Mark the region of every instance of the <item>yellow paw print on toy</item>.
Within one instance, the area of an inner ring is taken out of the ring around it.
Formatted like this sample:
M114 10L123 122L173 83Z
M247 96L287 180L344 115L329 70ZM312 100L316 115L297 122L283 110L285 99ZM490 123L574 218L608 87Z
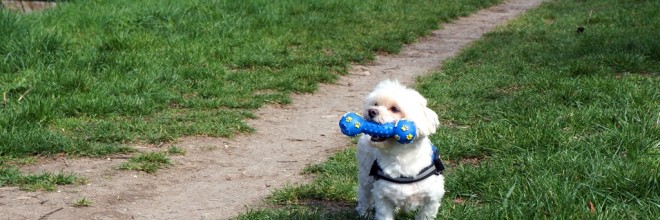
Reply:
M398 140L396 141L400 140L400 139L399 135L394 135L395 140Z
M355 123L355 128L360 128L361 124L358 122Z
M412 134L408 134L407 136L406 134L406 139L408 140L412 140L413 139L413 135Z
M406 131L408 130L408 127L405 125L404 124L401 128L401 130L405 132Z
M353 120L352 117L347 117L346 120L346 122L350 122L349 123Z

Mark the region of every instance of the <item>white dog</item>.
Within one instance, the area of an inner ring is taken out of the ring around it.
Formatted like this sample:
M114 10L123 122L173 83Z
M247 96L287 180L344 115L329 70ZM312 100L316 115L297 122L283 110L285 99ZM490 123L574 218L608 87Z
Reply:
M361 216L368 217L368 211L370 207L375 207L375 218L380 220L394 219L395 212L399 208L409 211L420 207L416 219L434 219L438 212L441 200L445 192L444 187L444 179L441 173L443 167L428 136L434 133L439 123L437 114L426 106L428 101L416 91L405 87L396 81L384 80L365 98L363 117L367 120L379 123L394 122L404 118L413 121L417 129L417 136L412 144L400 144L392 138L373 137L365 134L359 139L357 157L359 166L358 175L358 204L356 209Z

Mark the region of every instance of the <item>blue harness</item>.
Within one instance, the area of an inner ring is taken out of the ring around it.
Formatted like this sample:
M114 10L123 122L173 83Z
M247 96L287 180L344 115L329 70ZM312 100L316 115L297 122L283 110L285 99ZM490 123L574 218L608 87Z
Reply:
M413 177L406 177L402 176L398 177L391 177L383 172L382 168L378 164L375 159L370 170L370 176L374 177L376 180L381 179L391 182L395 183L404 184L417 182L425 179L433 175L440 175L445 168L441 161L440 156L436 147L432 145L433 153L431 159L432 163L428 166L421 170L420 173Z

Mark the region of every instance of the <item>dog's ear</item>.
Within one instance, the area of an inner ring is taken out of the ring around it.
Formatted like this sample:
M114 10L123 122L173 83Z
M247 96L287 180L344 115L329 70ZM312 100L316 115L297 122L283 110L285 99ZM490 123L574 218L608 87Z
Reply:
M422 110L422 113L419 118L414 119L415 124L417 128L418 135L421 136L428 136L435 133L439 125L439 122L437 114L432 110L429 108L424 106Z
M406 117L414 122L417 129L417 136L428 136L434 134L436 130L439 125L438 115L431 109L427 107L428 102L421 94L414 90L408 89L405 97L403 102L403 106L406 106Z

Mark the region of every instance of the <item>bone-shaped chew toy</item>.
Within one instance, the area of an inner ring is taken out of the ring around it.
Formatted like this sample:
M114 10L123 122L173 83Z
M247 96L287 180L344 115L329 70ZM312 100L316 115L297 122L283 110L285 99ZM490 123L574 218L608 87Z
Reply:
M405 119L399 120L395 123L391 122L380 124L364 120L359 114L352 112L344 114L339 122L339 126L343 134L350 136L355 136L360 133L364 133L374 137L384 137L388 138L393 137L401 144L409 144L416 138L416 128L413 122Z

